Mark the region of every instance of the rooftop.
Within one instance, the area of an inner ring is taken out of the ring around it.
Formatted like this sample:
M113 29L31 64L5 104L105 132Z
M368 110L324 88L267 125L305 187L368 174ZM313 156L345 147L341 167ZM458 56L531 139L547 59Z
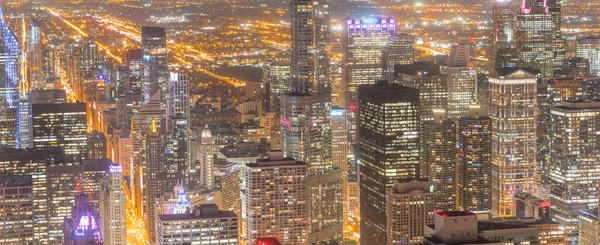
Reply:
M31 176L27 175L22 175L24 176L1 176L0 179L0 188L11 187L21 187L32 186L32 180Z
M467 211L444 211L438 212L436 213L444 217L452 217L469 216L477 216L477 214L469 211L470 210L465 210Z
M190 220L203 219L226 218L237 218L237 216L234 212L230 211L224 211L218 210L217 205L213 204L202 204L194 208L193 212L182 214L173 214L157 215L161 221L171 221Z

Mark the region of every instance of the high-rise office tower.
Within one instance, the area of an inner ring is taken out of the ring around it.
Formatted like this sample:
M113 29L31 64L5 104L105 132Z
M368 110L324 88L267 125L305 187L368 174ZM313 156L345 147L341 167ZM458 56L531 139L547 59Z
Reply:
M125 192L123 188L122 181L123 174L122 167L117 164L113 164L109 167L108 178L103 182L100 194L100 214L102 222L102 233L104 244L125 245L127 244L126 220L126 201Z
M387 192L387 205L386 244L390 245L395 244L419 245L424 243L425 226L434 224L434 213L436 205L437 193L431 191L430 182L426 180L416 179L405 179L403 180L394 180L393 187L388 188Z
M319 0L315 1L301 0L293 0L290 7L292 34L292 51L290 69L290 75L292 92L303 95L314 95L325 94L329 92L329 56L328 49L330 40L330 19L329 0Z
M34 199L32 177L31 175L24 175L20 176L0 176L0 204L3 214L0 218L0 225L4 228L0 230L0 243L5 244L34 244Z
M440 73L440 66L429 62L415 62L414 64L408 65L400 65L395 67L395 72L398 76L398 82L405 86L417 89L420 97L420 117L421 122L431 121L434 119L432 111L441 109L446 110L448 106L448 84L447 75Z
M190 159L188 150L190 149L189 132L190 104L188 78L186 74L171 72L170 74L169 87L169 100L167 110L167 125L169 136L168 148L167 152L169 152L174 166L176 166L179 181L183 184L187 184L190 178L189 174L191 170Z
M286 156L308 164L309 188L310 203L308 208L309 234L307 242L314 243L334 239L341 242L342 236L342 207L342 181L341 170L333 168L331 160L331 100L329 44L330 34L330 13L328 0L309 1L305 0L292 0L290 8L291 15L292 45L290 71L290 79L292 87L292 92L282 96L281 115L281 148Z
M98 212L94 210L94 206L90 201L90 197L84 193L80 193L75 196L74 206L72 206L69 218L65 218L64 231L64 244L69 245L90 244L99 243L102 241L100 225L101 221Z
M465 117L457 120L457 139L458 151L457 174L456 180L458 189L457 196L457 204L458 210L470 210L476 213L488 213L491 209L491 171L492 167L491 158L491 126L489 117L479 115L479 108L473 108L469 117Z
M15 35L2 18L1 14L2 10L0 5L0 148L15 148L17 145L17 109L19 101L19 88L24 85L20 83L19 70L19 66L20 50L19 43Z
M451 120L446 118L446 112L442 110L436 110L434 113L434 120L422 123L421 138L421 146L422 152L420 158L420 165L421 177L427 179L431 182L432 190L438 194L436 205L437 210L451 211L456 209L456 169L457 159L456 136L456 124Z
M280 112L281 99L282 95L291 92L290 69L290 62L268 62L263 67L263 81L267 87L266 92L267 96L265 99L265 110L268 112Z
M98 68L97 65L100 60L99 58L98 47L95 41L92 37L88 37L81 40L77 40L77 42L73 44L72 48L72 52L78 57L78 67L80 76L86 78L90 78L95 76L95 73Z
M144 184L142 192L144 193L145 207L144 211L147 222L146 224L151 239L156 237L156 201L166 193L171 191L177 183L177 177L176 166L166 164L165 149L165 144L160 129L156 128L156 123L154 120L151 131L146 134L145 140L143 168L143 184Z
M169 77L167 59L166 30L161 27L154 27L142 26L142 58L143 62L142 75L142 87L143 103L147 103L156 92L161 91L161 101L164 101L164 97L168 95L168 81Z
M581 210L590 209L597 204L597 189L600 176L600 171L597 167L598 161L594 158L600 145L600 136L595 132L600 130L600 102L580 101L563 101L561 105L551 109L551 126L549 131L550 151L549 166L550 194L553 210L552 215L565 229L568 243L576 244L578 237L578 221L577 216Z
M494 3L492 26L493 31L492 36L492 43L490 53L490 69L493 69L505 67L514 67L518 65L519 60L518 53L516 49L516 29L517 25L516 10L513 1L495 0Z
M375 81L383 78L384 74L382 69L383 57L382 51L386 48L391 37L396 34L396 21L392 18L369 18L367 19L346 19L344 29L343 45L344 53L343 82L345 90L345 101L344 106L348 108L358 104L358 87L362 84L371 84Z
M61 76L60 71L62 62L61 56L62 54L60 49L53 45L48 46L44 47L43 52L43 67L42 67L45 80L50 80L55 79Z
M566 40L562 36L561 30L562 24L562 4L563 0L535 0L538 4L542 6L546 5L548 11L551 15L552 23L553 49L554 55L554 69L555 73L559 72L561 69L563 61L567 58L566 53Z
M585 58L589 61L590 65L590 72L592 75L596 75L600 74L600 38L586 38L577 40L577 47L576 51L577 57Z
M46 195L48 203L48 224L49 244L65 244L64 237L64 227L65 219L72 218L71 214L71 210L76 200L76 196L82 192L83 172L83 165L79 163L68 165L52 165L47 167L47 191Z
M584 210L580 211L578 216L579 222L579 234L580 234L578 242L579 245L593 245L598 244L599 238L598 225L599 227L598 211L598 207L590 210Z
M107 178L109 166L112 164L112 160L105 158L104 159L94 160L82 160L83 168L83 191L90 197L90 201L93 205L94 210L99 213L100 211L100 206L99 204L101 188L104 181Z
M160 94L156 93L149 102L143 105L133 116L131 124L131 155L132 153L130 171L131 177L132 195L134 200L135 210L140 213L137 215L142 215L144 208L144 197L142 184L145 183L143 174L147 173L144 161L146 134L151 131L153 126L160 127L160 123L155 123L161 121L162 117Z
M238 218L236 214L231 211L222 211L218 209L217 205L213 204L203 204L195 207L191 212L182 214L168 214L158 215L157 228L158 232L155 239L157 245L173 245L180 244L182 240L189 241L194 244L203 242L218 245L233 245L238 244ZM204 232L207 230L218 230L218 232ZM198 229L190 229L186 227L194 227Z
M489 79L490 102L489 113L491 121L492 147L492 213L499 215L510 215L510 208L512 204L512 197L518 192L535 193L536 138L537 73L521 68L505 68L493 71Z
M543 77L552 77L554 73L554 38L553 19L545 0L541 6L538 4L527 5L524 0L517 17L517 48L521 56L522 66L531 67L540 70Z
M470 61L471 53L471 46L466 42L460 42L462 43L454 44L451 46L450 53L446 59L446 65L453 67L464 67L468 66L468 62Z
M459 44L455 44L451 47L451 51L444 66L440 66L440 73L447 75L448 104L447 115L449 119L457 119L469 115L469 106L477 103L477 69L473 66L469 66L470 54L470 45L467 43L461 43Z
M33 148L32 120L32 111L31 102L26 99L20 98L17 110L17 142L17 147L22 149Z
M127 51L124 56L124 64L128 69L128 75L127 92L133 92L140 93L142 92L143 82L142 77L143 71L143 67L144 63L142 57L142 49L133 49Z
M361 244L386 244L386 189L393 186L394 180L408 178L416 178L420 175L419 170L420 141L419 93L417 89L407 87L378 80L374 85L360 85L359 126L360 191L361 239Z
M19 176L26 175L31 176L33 189L33 215L35 222L33 223L34 235L34 239L43 243L48 243L48 221L49 217L48 200L48 183L47 168L51 165L60 164L64 161L62 151L58 148L53 149L37 150L32 149L24 150L13 149L0 151L0 176Z
M28 56L28 72L29 83L24 91L36 90L40 90L45 89L45 84L46 82L43 71L43 56L42 35L39 24L38 20L34 19L30 27L29 39Z
M81 159L85 159L87 154L87 128L86 107L86 103L67 103L63 104L32 104L33 147L40 148L61 147L64 152L67 162L74 163L78 163Z
M107 152L107 140L103 133L94 130L88 134L87 144L87 159L104 159L108 157Z
M197 183L199 187L210 189L214 186L214 155L216 151L211 131L206 124L204 129L202 129L201 135L200 144L198 144L198 157L195 169L198 173L198 179Z
M168 114L169 117L189 119L190 109L189 87L188 82L188 78L186 74L171 72L169 82L169 89L170 95L169 99Z
M255 163L247 164L244 175L246 180L242 189L242 216L246 233L247 244L256 244L258 238L265 237L278 237L283 244L298 245L307 244L309 229L308 213L310 204L307 177L308 167L306 163L289 158L285 158L283 152L277 151L270 151L267 158L260 158Z
M348 202L349 198L348 187L348 175L350 147L349 140L349 119L347 109L333 106L331 111L332 143L332 164L342 170L342 182L343 204L343 213L344 221L346 221L348 216Z
M415 49L415 37L411 35L403 33L399 33L392 36L385 47L383 51L382 58L382 64L384 71L384 77L389 81L395 81L396 74L394 72L394 67L397 65L408 65L414 63Z

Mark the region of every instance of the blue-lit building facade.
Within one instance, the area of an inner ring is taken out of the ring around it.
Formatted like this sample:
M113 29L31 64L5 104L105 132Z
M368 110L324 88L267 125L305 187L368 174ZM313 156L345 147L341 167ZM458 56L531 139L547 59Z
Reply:
M16 36L6 24L2 18L2 11L0 8L0 148L14 148L17 144L17 109L19 102L19 57L20 53L19 48L19 44Z

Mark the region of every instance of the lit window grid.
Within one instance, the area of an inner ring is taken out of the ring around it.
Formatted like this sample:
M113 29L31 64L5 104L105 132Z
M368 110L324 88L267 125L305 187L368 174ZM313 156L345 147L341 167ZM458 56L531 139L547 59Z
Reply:
M492 124L492 198L493 202L492 209L496 214L504 215L509 214L514 194L521 192L534 193L535 183L536 148L537 141L536 134L536 122L537 88L536 79L490 78L490 117Z

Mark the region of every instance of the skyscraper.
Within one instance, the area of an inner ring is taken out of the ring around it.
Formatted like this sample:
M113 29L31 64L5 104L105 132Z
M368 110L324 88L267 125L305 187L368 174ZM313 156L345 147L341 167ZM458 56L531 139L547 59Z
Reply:
M218 245L233 245L238 244L238 217L231 211L219 211L217 205L213 204L204 204L196 207L190 212L182 214L168 214L158 215L156 245L174 245L179 244L183 241L190 241L190 243L201 243L201 242ZM211 230L218 230L218 232L208 232ZM186 227L193 227L196 229L189 229Z
M121 166L117 164L113 164L109 167L108 178L103 182L100 194L100 214L102 222L102 233L104 244L125 245L127 244L126 219L126 201L125 192L123 188L122 181L123 174Z
M518 60L518 54L515 43L517 39L516 34L517 21L516 14L516 9L513 1L495 0L494 3L492 26L493 31L492 36L492 43L490 52L491 56L490 61L490 69L493 69L505 67L512 67L517 66Z
M431 121L434 119L433 114L433 110L447 110L448 106L448 82L447 75L440 73L440 66L429 62L415 62L414 64L408 65L399 65L395 67L395 71L399 83L405 86L417 89L420 97L420 117L421 122Z
M290 158L284 158L283 152L271 151L266 158L260 158L255 163L247 164L244 175L246 180L242 189L242 216L246 233L247 244L256 244L257 239L263 237L278 237L283 244L298 245L307 244L309 229L308 211L310 203L307 181L307 164Z
M154 120L151 131L147 132L145 139L143 170L143 188L142 193L144 193L145 206L144 211L147 222L146 223L150 239L156 238L156 205L158 198L162 197L165 193L170 192L177 184L176 166L166 164L165 149L165 144L160 129L156 128L156 123Z
M84 176L83 185L83 191L90 197L90 201L92 204L94 209L98 214L100 211L100 204L99 206L101 188L104 181L108 175L108 171L109 167L113 162L109 159L104 158L99 160L82 160L83 168L83 178Z
M2 18L1 14L2 10L0 5L0 148L15 148L17 145L17 110L19 99L19 88L23 86L20 82L19 71L19 64L20 50L19 43L15 35Z
M394 180L393 187L387 189L387 209L386 240L388 245L396 244L419 245L424 243L425 226L434 224L434 211L438 194L430 190L430 181L418 179L405 179L403 180Z
M64 225L66 219L72 218L72 208L74 205L76 200L76 196L83 191L83 165L79 163L68 165L51 165L47 167L47 191L46 195L48 204L48 224L49 244L65 244Z
M396 35L392 36L385 47L383 51L382 61L382 65L384 70L384 77L389 81L394 81L396 76L394 72L394 67L397 65L408 65L413 63L415 58L415 37L411 35L403 33L397 33Z
M0 229L0 243L5 244L34 244L34 196L33 191L32 176L26 175L21 176L0 176L0 205L4 214L0 218L0 223L4 229Z
M81 159L85 159L87 155L87 129L86 104L82 103L71 103L67 104L33 104L32 107L33 147L40 148L61 147L64 152L67 161L71 163L78 163Z
M143 71L143 67L144 63L141 49L134 49L128 50L125 54L124 60L124 64L128 69L128 75L127 92L132 92L141 93L143 85L143 76L142 78Z
M168 139L169 139L167 152L170 154L173 164L177 169L178 180L183 184L187 184L190 178L189 174L191 170L189 151L190 147L189 135L190 105L188 78L186 74L171 72L170 74L169 87L169 100L167 110L167 127L169 135Z
M490 111L492 142L492 213L499 215L510 215L510 208L512 204L512 197L518 192L535 193L536 136L537 77L536 72L520 68L506 68L495 70L490 76L489 82L490 100Z
M457 193L457 204L458 210L469 210L476 213L488 213L491 209L491 170L492 166L491 159L491 127L489 117L478 115L478 108L473 108L470 116L462 118L457 121L457 140L458 150L457 175L456 179L458 192Z
M48 179L47 170L48 166L63 163L64 159L61 151L58 147L53 149L37 150L32 149L24 150L13 149L0 151L0 176L17 176L28 175L32 177L33 195L33 215L35 222L33 223L34 235L35 240L44 243L48 243L48 223L49 217L48 194Z
M590 72L592 75L596 75L600 74L600 38L586 38L584 39L579 39L577 42L577 57L585 58L585 59L589 60L590 66Z
M345 92L345 107L356 106L358 103L358 87L362 84L371 84L375 81L383 78L384 74L382 69L383 57L382 51L388 44L390 38L396 34L396 21L392 18L366 18L364 19L346 19L343 39L344 59L343 75Z
M555 45L554 36L553 17L545 1L541 4L526 4L526 0L524 0L517 18L517 48L521 56L522 66L527 67L532 67L541 71L542 76L547 77L552 77L554 73L554 43Z
M142 183L144 178L143 174L146 173L146 166L144 162L144 154L146 137L145 137L148 132L152 131L152 126L161 127L160 123L156 124L157 121L160 122L162 118L161 107L160 94L157 93L152 97L150 101L142 106L133 116L131 124L131 155L132 153L130 171L131 177L132 194L134 201L136 211L141 212L137 215L142 215L144 208L143 202L145 196L142 192Z
M34 19L30 27L29 40L29 52L27 57L29 66L28 68L29 76L28 74L29 83L24 91L35 90L41 90L46 88L45 84L46 82L43 71L43 57L42 34L40 28L40 24L38 20Z
M329 58L330 20L329 0L293 0L290 7L291 19L291 33L292 45L290 70L291 92L282 96L281 115L281 147L286 157L290 157L298 161L306 162L308 166L308 193L310 202L307 213L309 233L307 243L314 243L333 239L341 241L342 237L342 177L339 170L334 170L331 160L331 95Z
M198 178L197 185L204 188L211 189L214 185L214 155L216 151L211 131L206 124L204 129L202 129L200 143L197 147L198 147L198 157L196 165L196 170L198 173Z
M290 69L290 62L268 62L263 67L263 81L268 89L266 91L268 96L265 99L265 107L266 111L271 112L280 112L281 99L282 95L291 92Z
M292 92L303 95L314 94L324 94L329 92L329 55L328 51L330 34L330 19L329 0L319 0L315 1L303 0L292 0L290 5L292 37L292 51L290 69L291 71L290 76L292 87Z
M168 81L169 77L167 60L167 56L166 33L164 28L160 27L156 27L142 26L142 55L143 65L142 72L143 85L142 87L143 103L147 103L156 92L161 91L161 101L164 101L164 97L168 96Z
M551 201L553 209L552 216L564 227L568 242L576 243L578 239L578 221L577 216L581 210L590 209L597 204L597 194L596 190L600 176L600 169L598 169L598 162L594 156L600 145L600 136L596 133L600 128L600 102L580 101L563 101L561 105L551 109L551 125L549 135L550 145L549 172Z
M190 111L190 103L189 90L188 77L186 74L171 72L169 82L169 89L170 97L169 95L168 117L178 118L189 119Z
M451 47L451 51L445 66L440 66L440 73L447 75L448 102L447 115L449 119L456 119L470 115L469 114L469 106L476 104L477 100L477 69L473 66L469 66L470 54L470 45L466 43L461 43L459 44L455 44Z
M359 126L360 191L361 237L361 244L386 244L386 189L393 186L393 181L397 179L410 178L416 178L420 175L419 170L420 141L419 93L417 89L410 88L384 81L378 81L374 85L360 85Z
M432 187L432 191L437 194L437 200L435 206L437 210L452 211L456 209L457 192L456 185L456 171L457 159L456 136L456 125L452 120L446 119L446 112L442 110L436 110L434 113L434 120L422 123L421 140L421 146L422 152L420 158L421 177L430 180Z
M343 213L344 221L346 221L348 216L348 175L350 147L349 140L349 127L348 129L349 119L347 109L333 106L331 114L332 120L331 119L332 135L332 164L342 170L342 179L343 205Z

